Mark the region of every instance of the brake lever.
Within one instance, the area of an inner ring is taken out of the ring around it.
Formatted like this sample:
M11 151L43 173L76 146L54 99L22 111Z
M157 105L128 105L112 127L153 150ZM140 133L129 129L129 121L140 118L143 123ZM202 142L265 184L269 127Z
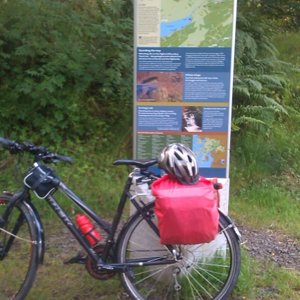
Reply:
M17 154L23 151L23 147L22 144L21 144L14 142L13 144L9 145L8 144L8 149L11 154Z
M56 163L62 161L66 162L67 163L73 163L73 159L70 157L61 155L54 153L51 153L41 156L40 160L42 160L46 163Z

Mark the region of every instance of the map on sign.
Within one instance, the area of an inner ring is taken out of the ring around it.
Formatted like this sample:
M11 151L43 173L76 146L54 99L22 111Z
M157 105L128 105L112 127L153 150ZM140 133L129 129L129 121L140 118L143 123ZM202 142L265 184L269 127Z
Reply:
M160 25L161 47L178 47L182 46L189 47L231 47L233 13L232 0L189 0L185 1L179 0L163 0L161 6L161 23Z
M225 168L226 156L225 145L222 145L222 141L212 138L202 138L197 135L193 135L193 150L197 158L198 167L203 168L213 168L211 167L220 168Z

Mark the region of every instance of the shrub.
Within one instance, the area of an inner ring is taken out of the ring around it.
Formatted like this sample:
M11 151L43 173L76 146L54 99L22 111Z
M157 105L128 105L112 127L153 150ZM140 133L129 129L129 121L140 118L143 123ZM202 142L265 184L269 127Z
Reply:
M86 139L95 133L104 138L109 135L112 128L115 124L122 126L126 121L131 104L132 86L131 82L132 56L132 21L130 7L125 2L116 0L100 2L79 0L75 1L42 0L38 1L33 0L23 1L1 1L0 18L0 134L18 139L22 136L27 137L34 132L46 136L48 141L59 142L66 137L70 139L81 138Z

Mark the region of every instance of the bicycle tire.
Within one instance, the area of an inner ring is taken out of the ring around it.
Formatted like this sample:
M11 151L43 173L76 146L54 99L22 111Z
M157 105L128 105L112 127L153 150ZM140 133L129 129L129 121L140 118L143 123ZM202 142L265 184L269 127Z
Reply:
M11 233L15 227L16 229L17 220L22 221L16 234L17 238L13 238L11 246L8 252L3 256L3 250L5 246L12 237L8 234L0 229L0 251L1 255L0 260L0 294L1 299L24 299L28 293L35 279L38 265L38 246L33 241L37 241L37 232L34 223L31 218L28 210L23 203L18 203L13 209L6 224L1 228ZM2 216L3 212L12 198L12 196L6 195L0 195L0 216Z
M219 222L219 233L215 240L210 243L195 245L176 245L176 249L180 250L183 258L174 264L164 264L152 266L131 267L121 274L121 280L124 287L131 298L140 300L145 299L168 299L172 300L177 299L187 300L194 299L226 299L232 291L238 278L240 270L240 250L239 239L225 216L221 212ZM131 219L121 233L119 245L117 251L118 263L124 263L133 260L136 262L151 257L160 255L166 258L173 258L169 250L164 246L160 244L159 238L149 226L140 214L136 213ZM152 219L156 219L154 212L154 204L152 203L146 208Z

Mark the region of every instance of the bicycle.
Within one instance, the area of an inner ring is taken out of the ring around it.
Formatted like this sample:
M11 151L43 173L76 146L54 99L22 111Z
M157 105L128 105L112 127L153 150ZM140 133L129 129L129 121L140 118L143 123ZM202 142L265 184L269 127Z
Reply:
M147 161L135 160L116 160L113 165L120 165L131 166L133 170L128 177L113 219L110 225L98 215L68 187L54 172L47 164L61 161L69 163L73 160L67 156L57 154L45 148L25 142L19 143L0 137L0 144L14 154L26 152L34 155L34 162L25 176L23 185L19 192L13 194L3 193L0 197L0 294L2 299L24 299L32 286L39 264L43 263L43 256L45 251L43 225L31 196L32 191L47 202L64 224L70 231L85 251L86 255L80 259L80 263L84 262L89 273L94 277L100 280L105 280L119 274L126 293L133 299L226 299L235 286L240 271L240 258L239 235L238 230L229 217L220 212L218 237L212 243L195 245L161 245L159 241L159 232L154 211L154 201L146 202L143 197L146 193L139 193L134 186L138 187L143 185L148 187L157 177L149 171L149 167L156 164L158 160L152 159ZM72 219L60 206L54 196L58 190L80 208L96 225L108 235L105 239L93 246L89 242L77 227ZM120 221L123 214L125 205L129 200L135 211L123 226Z

